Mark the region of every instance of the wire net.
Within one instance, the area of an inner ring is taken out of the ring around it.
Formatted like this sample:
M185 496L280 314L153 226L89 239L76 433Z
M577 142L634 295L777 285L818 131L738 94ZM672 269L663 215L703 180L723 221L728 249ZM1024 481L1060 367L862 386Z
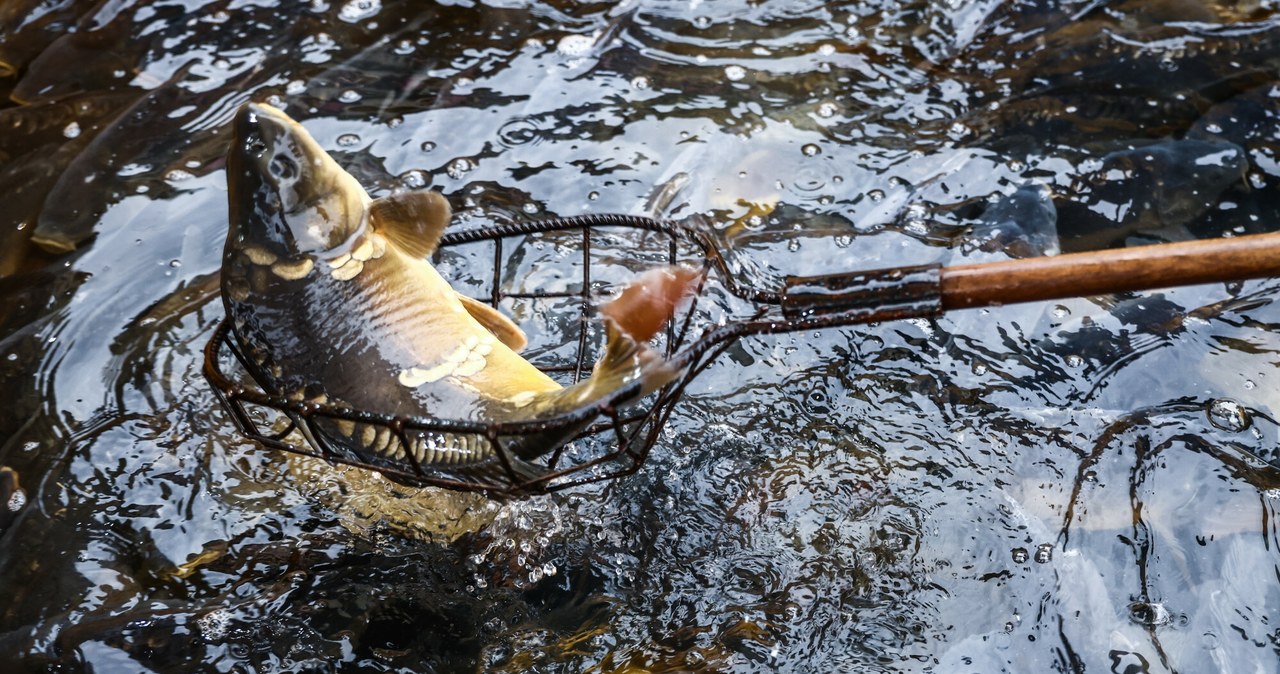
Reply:
M637 381L588 406L565 414L529 421L509 422L403 416L293 400L267 390L253 380L225 319L205 349L205 374L240 433L268 447L375 470L398 482L509 495L552 491L632 473L642 465L686 383L703 365L686 358L684 376L641 400ZM707 251L686 231L663 221L627 216L595 216L510 224L446 234L433 263L458 292L495 306L522 327L530 342L522 356L564 386L588 377L604 343L598 308L637 274L653 268L680 264L697 267L707 264ZM417 448L446 445L484 444L494 449L498 462L480 475L428 462ZM696 298L651 345L671 359L689 340L699 312ZM508 447L524 436L558 437L571 436L536 460L537 474L517 470ZM354 423L372 438L376 452L331 441L322 428Z

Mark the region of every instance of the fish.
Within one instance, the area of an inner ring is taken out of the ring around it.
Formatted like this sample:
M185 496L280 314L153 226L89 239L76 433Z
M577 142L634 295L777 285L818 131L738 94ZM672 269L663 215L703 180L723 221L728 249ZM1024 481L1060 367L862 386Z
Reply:
M1065 253L1121 246L1132 236L1150 236L1168 240L1191 238L1185 230L1219 203L1219 197L1233 184L1243 184L1249 164L1245 150L1232 142L1185 139L1172 139L1114 152L1102 157L1098 168L1082 176L1074 187L1079 198L1057 202L1061 247Z
M1059 252L1057 225L1057 212L1052 199L1052 191L1048 186L1037 182L1027 182L990 205L972 228L965 244L965 249L991 252L1002 251L1014 258L1022 258L1055 255Z
M134 39L126 32L132 24L121 22L116 25L92 30L81 29L60 35L30 60L10 96L14 102L26 104L61 98L73 94L106 90L115 90L126 86L138 73L138 64L147 45L146 41ZM83 18L78 24L84 25Z
M269 392L296 400L333 403L380 413L491 422L532 420L581 409L639 380L639 395L646 395L674 380L680 373L646 343L668 322L680 302L702 279L702 271L679 267L650 269L601 310L607 344L589 379L564 388L518 354L527 341L520 328L494 307L456 292L429 262L452 215L446 197L435 191L404 192L374 199L293 118L265 103L247 103L236 113L227 160L229 223L222 264L221 294L235 340L255 381ZM411 433L408 448L384 425L321 418L311 425L326 443L346 451L404 461L409 457L449 478L496 484L507 474L494 445L481 434ZM571 439L580 427L503 440L512 468L522 478L544 475L546 469L530 461Z
M45 251L57 255L73 252L97 235L104 215L115 205L130 195L145 192L153 200L167 199L180 190L164 176L172 168L181 167L189 173L197 170L189 167L207 165L222 153L225 142L205 120L216 113L224 92L217 89L198 93L189 91L184 85L194 64L190 62L178 68L164 84L144 93L135 92L128 103L94 126L87 143L64 167L50 187L39 210L31 240Z
M6 0L0 3L0 78L11 78L17 76L33 58L59 36L75 28L78 19L89 4L88 0L53 2L46 0Z

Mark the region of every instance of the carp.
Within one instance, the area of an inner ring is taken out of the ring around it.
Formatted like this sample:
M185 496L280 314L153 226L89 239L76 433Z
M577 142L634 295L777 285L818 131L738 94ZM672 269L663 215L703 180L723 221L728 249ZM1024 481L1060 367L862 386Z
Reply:
M297 400L332 403L379 413L490 422L532 420L584 408L638 380L642 396L672 381L679 373L646 344L665 326L681 299L700 281L702 273L681 267L648 271L601 310L607 342L590 378L565 388L517 354L527 342L519 327L492 306L457 293L428 261L450 219L451 209L444 196L432 191L407 192L374 199L297 122L269 104L248 103L237 113L227 162L229 222L220 287L234 335L255 380L270 392ZM475 433L415 433L406 445L385 425L327 418L312 425L332 445L401 461L411 455L419 464L454 478L497 481L506 471L491 441ZM546 473L530 461L570 439L581 427L504 440L513 469L523 478Z

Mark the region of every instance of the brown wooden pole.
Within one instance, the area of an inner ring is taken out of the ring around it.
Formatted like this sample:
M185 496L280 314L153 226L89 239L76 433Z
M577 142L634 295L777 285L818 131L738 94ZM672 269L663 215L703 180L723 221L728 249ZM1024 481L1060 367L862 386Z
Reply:
M942 307L946 310L1055 299L1214 282L1223 282L1280 275L1280 232L1210 240L1203 240L988 263L946 267L941 270Z

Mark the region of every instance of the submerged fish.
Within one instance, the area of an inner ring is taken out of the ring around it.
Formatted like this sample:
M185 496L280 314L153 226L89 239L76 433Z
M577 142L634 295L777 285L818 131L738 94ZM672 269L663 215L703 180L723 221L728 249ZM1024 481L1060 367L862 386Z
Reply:
M491 306L456 293L426 259L435 249L452 213L446 200L436 192L402 193L374 200L292 118L265 104L246 104L237 115L227 162L230 220L223 261L222 292L237 342L250 359L251 374L267 390L296 399L333 402L380 413L469 420L510 421L540 418L582 408L639 378L642 394L668 383L678 374L644 344L668 321L675 306L701 275L686 269L652 270L605 308L606 349L591 378L565 389L516 353L526 342L521 330ZM414 434L406 448L387 428L350 421L326 420L316 424L327 441L400 460L408 455L448 476L484 479L502 475L503 467L490 441L476 434ZM576 429L505 440L515 468L526 477L541 474L530 460L568 440Z
M1130 236L1143 235L1169 240L1191 238L1185 230L1218 204L1219 198L1229 186L1245 181L1248 162L1244 149L1230 142L1187 139L1167 140L1111 153L1101 158L1100 168L1084 175L1075 187L1080 197L1057 203L1062 249L1068 253L1123 245Z
M1042 183L1028 182L991 204L972 228L965 248L990 252L1003 251L1014 258L1024 258L1058 254L1060 249L1057 228L1057 212L1052 199L1052 191Z

